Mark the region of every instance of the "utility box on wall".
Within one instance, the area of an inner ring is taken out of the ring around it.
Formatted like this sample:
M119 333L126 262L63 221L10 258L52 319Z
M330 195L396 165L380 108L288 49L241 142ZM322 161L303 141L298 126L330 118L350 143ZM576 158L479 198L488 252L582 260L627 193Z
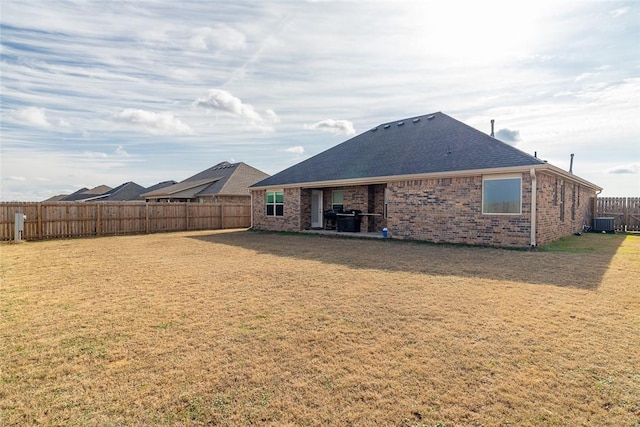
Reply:
M24 231L24 222L27 218L27 216L20 212L15 214L15 220L14 237L14 241L18 242L22 240L23 235Z

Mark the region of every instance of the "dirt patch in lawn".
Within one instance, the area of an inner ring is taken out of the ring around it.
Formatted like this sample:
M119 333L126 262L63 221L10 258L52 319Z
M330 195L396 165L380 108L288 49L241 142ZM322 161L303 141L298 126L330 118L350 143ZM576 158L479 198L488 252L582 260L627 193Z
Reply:
M640 356L637 350L640 333L640 236L584 235L540 251L521 251L238 231L222 231L0 244L0 425L391 425L395 426L520 425L635 425L640 422Z

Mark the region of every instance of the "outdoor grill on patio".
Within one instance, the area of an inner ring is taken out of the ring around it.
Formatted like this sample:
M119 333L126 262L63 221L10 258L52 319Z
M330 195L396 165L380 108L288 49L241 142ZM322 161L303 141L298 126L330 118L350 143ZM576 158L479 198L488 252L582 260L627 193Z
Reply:
M326 210L323 213L325 224L324 229L329 230L337 230L337 214L343 212L342 207Z
M337 232L360 232L360 228L362 219L362 212L359 210L347 210L343 212L336 213L337 221Z

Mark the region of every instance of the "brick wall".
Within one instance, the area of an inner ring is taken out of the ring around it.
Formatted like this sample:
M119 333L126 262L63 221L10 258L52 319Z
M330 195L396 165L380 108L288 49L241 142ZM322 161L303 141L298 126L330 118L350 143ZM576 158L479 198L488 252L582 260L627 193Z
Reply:
M530 218L531 180L528 174L523 174L522 215L482 215L482 176L415 180L388 183L389 199L387 225L391 237L402 239L411 239L435 242L443 242L512 247L526 247L530 245Z
M301 206L305 206L309 211L308 217L310 218L310 191L295 188L284 190L284 216L266 216L266 190L257 190L252 192L253 196L252 215L253 213L253 228L257 230L285 231L298 232L303 229L301 222Z
M547 173L537 173L537 180L537 245L543 245L560 237L582 231L584 225L591 225L593 216L592 209L593 199L596 195L594 191L589 190L585 187L567 180L559 176ZM563 200L563 190L564 192L564 203Z
M531 176L525 172L522 176L522 213L518 215L494 215L482 213L482 176L410 180L374 185L323 188L323 209L331 208L333 190L342 190L344 208L382 214L384 210L384 194L387 187L389 195L387 220L382 215L362 220L361 231L379 232L386 226L392 238L508 247L530 247ZM558 238L582 230L583 225L592 223L592 204L596 193L553 174L537 172L536 241L540 246ZM284 197L284 217L266 217L265 191L253 191L253 227L258 230L295 231L311 228L311 189L286 189ZM564 181L564 204L562 196Z

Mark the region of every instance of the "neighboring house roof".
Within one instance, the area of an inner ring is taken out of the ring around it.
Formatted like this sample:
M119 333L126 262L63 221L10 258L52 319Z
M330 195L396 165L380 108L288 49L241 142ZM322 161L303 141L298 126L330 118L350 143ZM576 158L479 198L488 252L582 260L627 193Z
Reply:
M232 164L225 161L188 178L179 183L156 190L143 193L142 197L149 199L172 198L176 199L181 198L188 199L197 197L223 195L250 195L248 187L258 181L267 177L267 174L246 164L241 162Z
M253 185L252 187L264 187L288 184L297 184L366 178L424 174L470 170L503 168L516 166L543 165L543 161L519 150L440 112L414 117L381 124L338 145Z
M145 188L134 182L127 182L102 194L82 200L85 201L141 201L141 193L145 191Z
M160 189L166 187L176 184L177 182L173 180L167 180L169 181L164 181L156 184L145 189L145 193L147 193L155 191Z
M55 195L43 201L46 202L50 202L63 201L65 197L69 196L68 195L62 194L58 195Z
M83 200L97 196L105 193L111 190L111 187L105 185L101 185L91 189L83 188L69 195L64 197L61 201L76 201Z

